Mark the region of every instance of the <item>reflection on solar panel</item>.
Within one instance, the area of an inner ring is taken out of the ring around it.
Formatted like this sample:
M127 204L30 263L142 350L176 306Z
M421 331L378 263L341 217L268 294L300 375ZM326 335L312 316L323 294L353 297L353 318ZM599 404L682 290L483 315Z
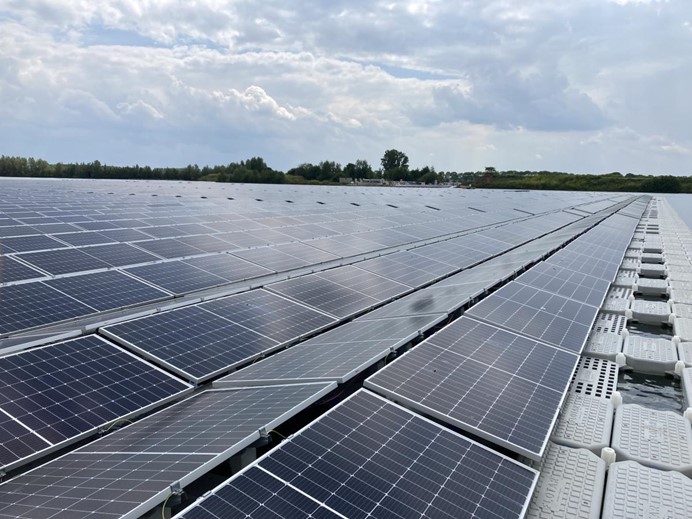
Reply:
M198 257L185 260L183 262L220 277L230 282L246 280L259 277L273 273L273 271L227 254L214 254L216 255Z
M335 384L313 384L263 388L204 392L137 422L0 485L0 494L12 498L0 501L0 518L68 517L137 518L164 501L170 493L171 483L178 482L184 487L212 468L260 438L260 429L270 430L333 390Z
M482 517L510 518L523 516L537 479L537 473L526 467L366 391L361 390L258 461L258 466L344 516L355 519L368 517L380 518L443 517L455 518Z
M346 318L376 305L380 302L377 298L368 296L350 288L323 278L315 274L305 276L267 285L267 289L337 317Z
M497 328L462 317L365 381L365 386L379 393L525 456L540 460L553 427L563 398L578 360L577 356Z
M474 298L480 295L496 282L480 280L475 282L445 286L434 285L410 294L370 312L359 318L367 320L407 316L442 314L446 315L454 312Z
M455 269L449 265L420 256L407 251L384 256L358 263L358 267L386 278L413 287L421 286L453 272Z
M120 267L155 261L159 260L160 258L140 249L127 244L109 244L107 245L91 247L81 249L86 253L114 267Z
M573 249L565 248L547 259L546 263L553 264L569 270L586 274L612 282L615 278L619 269L619 262L611 262L601 259L597 256L586 254L582 254Z
M201 306L206 310L275 340L280 343L286 343L294 341L311 334L335 322L334 318L264 290L255 290L206 303Z
M202 270L181 261L172 261L168 262L129 268L126 271L136 276L175 294L185 294L204 289L222 285L228 283L225 279Z
M532 268L518 278L517 282L572 299L587 304L597 307L601 306L610 285L609 281L581 273L572 271L553 264L542 262Z
M598 308L515 282L511 282L477 304L467 311L466 315L539 340L575 353L581 353L590 329L598 312Z
M95 336L88 336L82 338L6 356L0 358L0 378L3 382L0 392L0 410L24 427L0 428L4 433L12 435L0 438L0 444L9 447L15 444L16 448L0 450L0 468L27 461L42 450L79 438L86 433L94 433L97 428L110 422L145 410L153 405L162 403L191 389L191 387L117 347ZM23 432L23 437L16 438L16 428ZM28 435L29 430L34 433L33 438Z
M439 316L434 320L424 317L408 317L384 320L351 322L322 334L233 373L215 382L215 387L223 387L331 380L343 383L385 357L392 351L416 337L423 331L445 317Z
M157 240L137 242L137 246L164 258L175 258L203 254L205 251L174 239L161 239Z
M170 294L154 288L131 277L116 271L105 271L96 273L60 278L44 282L51 287L89 305L99 311L104 311L170 298Z
M176 517L176 519L217 519L221 517L225 519L265 519L269 518L314 519L344 519L343 515L337 513L262 469L252 466L228 483L216 489L214 493Z
M256 332L205 310L200 306L191 306L138 319L102 328L101 333L138 353L194 382L199 383L211 377L280 347L280 343Z

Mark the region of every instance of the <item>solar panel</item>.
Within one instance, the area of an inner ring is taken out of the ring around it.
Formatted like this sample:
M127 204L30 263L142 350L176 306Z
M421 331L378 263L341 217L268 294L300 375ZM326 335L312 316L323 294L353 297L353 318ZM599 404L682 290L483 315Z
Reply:
M247 250L235 251L233 255L272 270L279 272L287 271L299 268L311 264L307 261L276 249L275 247L263 247Z
M253 466L241 474L214 490L212 494L182 512L175 519L217 519L221 517L228 519L337 519L345 517L337 513L264 470Z
M175 294L185 294L196 291L226 284L228 280L197 268L181 261L172 261L168 262L129 268L125 271Z
M559 251L546 260L547 263L556 265L566 269L600 278L612 282L615 278L619 269L619 263L603 260L598 257L587 254L582 254L572 249L565 249Z
M202 308L214 314L232 321L281 343L291 342L312 334L334 323L336 319L332 317L264 290L255 290L202 304Z
M279 342L231 321L205 310L200 306L191 306L105 327L100 329L101 333L134 351L196 383L200 382L280 347Z
M270 430L333 390L334 384L312 384L249 389L204 392L168 408L10 480L0 485L0 495L8 498L0 500L0 518L33 518L81 517L89 515L103 519L116 518L138 518L163 502L170 493L173 482L183 487L260 438L260 429Z
M197 235L195 236L184 236L177 239L180 242L186 245L192 246L205 252L223 252L232 249L232 246L226 242L213 236L205 235ZM209 228L207 232L211 231Z
M282 386L205 391L157 413L87 446L83 450L94 452L202 454L206 453L221 454L239 442L257 436L260 428L270 431L292 415L297 413L335 388L335 384L322 382L314 384L294 384Z
M457 310L486 291L493 282L481 280L474 282L468 282L464 284L441 286L434 285L407 295L370 312L359 318L365 320L399 317L406 316L450 314Z
M169 259L178 258L203 254L205 251L177 240L173 239L161 239L155 240L138 242L137 246L161 257Z
M114 240L104 235L97 232L78 232L75 233L60 234L60 240L65 242L73 246L80 246L104 244L116 242Z
M370 517L375 518L447 517L451 518L484 517L510 518L523 516L537 479L535 471L366 391L361 390L258 461L258 466L344 516L354 519Z
M114 229L110 230L102 230L98 233L108 238L122 243L127 242L134 242L138 241L149 240L150 236L144 233L134 229ZM99 222L103 224L108 222Z
M36 270L25 265L8 256L4 256L0 255L0 284L5 283L22 280L44 277L45 275Z
M542 262L532 268L517 278L517 282L559 295L600 308L610 285L609 281L578 272L575 272L553 264Z
M340 383L344 383L385 357L391 352L420 335L424 331L445 317L440 315L433 321L426 317L407 317L394 319L367 321L354 321L329 331L230 374L214 383L216 387L225 387L333 380Z
M159 257L127 244L108 244L94 247L86 247L82 250L86 253L104 262L113 267L121 267L161 260Z
M366 380L364 386L408 406L523 455L540 460L557 417L561 403L578 360L578 356L495 327L463 317L425 341Z
M32 236L3 238L3 247L7 247L12 252L25 252L65 248L65 244L47 236L41 235Z
M221 277L230 282L243 281L275 273L268 269L228 254L216 254L214 255L197 257L183 260L185 263L215 275Z
M51 280L44 282L49 286L92 307L98 311L105 311L170 298L171 295L117 271L106 271L96 273L65 277Z
M178 380L119 348L95 336L81 338L6 356L0 358L0 378L4 381L0 390L0 410L15 420L24 436L15 437L16 429L0 428L12 436L0 437L0 445L18 445L0 458L0 466L15 466L20 462L25 463L42 451L96 432L97 428L115 420L141 412L155 405L159 405L190 390L191 386ZM34 437L27 435L30 430Z
M349 288L371 297L375 298L379 301L385 301L391 299L404 293L410 291L410 287L407 286L355 267L349 265L317 273L316 275L322 278Z
M372 297L340 284L323 278L315 274L312 274L272 284L266 286L267 289L284 296L322 311L339 318L346 318L377 305L380 301L376 298Z
M386 278L413 287L418 287L431 282L453 272L454 268L447 264L438 262L406 251L371 259L357 263L358 267Z
M590 329L598 312L598 308L515 282L511 282L478 303L466 312L468 316L487 322L575 353L581 353Z
M21 254L21 259L51 274L55 275L109 268L108 264L78 249L62 249L49 251Z
M57 291L42 283L29 283L17 285L0 287L0 299L3 303L0 307L0 335L8 334L13 332L87 315L96 310L72 298Z

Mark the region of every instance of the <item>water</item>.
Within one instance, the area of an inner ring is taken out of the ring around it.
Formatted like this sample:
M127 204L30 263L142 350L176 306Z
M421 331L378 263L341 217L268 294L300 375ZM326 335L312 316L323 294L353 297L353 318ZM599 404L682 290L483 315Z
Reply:
M623 398L624 403L637 404L654 409L664 411L674 411L681 414L685 411L683 391L680 381L670 376L650 375L632 372L621 372L618 383L618 388ZM692 194L681 194L679 195L666 195L667 200L691 230L692 228ZM670 328L636 325L628 327L631 334L635 334L668 339L672 339Z
M678 194L674 195L666 195L666 198L672 207L685 222L690 229L692 229L692 194Z
M682 389L680 382L672 377L655 375L648 375L631 372L621 372L618 381L618 390L621 394L625 404L635 404L661 411L673 411L681 415L685 411Z

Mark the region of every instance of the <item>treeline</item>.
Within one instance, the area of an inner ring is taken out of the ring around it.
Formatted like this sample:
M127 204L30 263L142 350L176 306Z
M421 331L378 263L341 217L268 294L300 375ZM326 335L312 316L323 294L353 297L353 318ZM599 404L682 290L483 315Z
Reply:
M408 156L400 151L392 149L385 151L376 170L365 160L360 159L343 166L335 161L323 161L316 164L304 163L285 172L272 169L260 156L226 165L208 166L188 165L181 168L154 168L147 166L114 166L102 164L98 161L87 163L50 163L41 159L5 156L0 156L0 177L47 177L70 178L173 180L249 183L323 183L356 182L366 179L380 179L385 183L448 184L482 188L593 191L626 191L633 192L692 193L692 177L635 175L616 172L600 175L539 171L497 171L493 166L474 172L436 171L434 167L410 168Z
M98 160L90 163L59 163L51 164L41 159L0 156L0 176L23 177L91 178L100 179L138 179L161 180L211 180L225 182L269 183L283 183L284 173L269 168L263 159L258 157L227 165L200 168L198 165L188 165L182 168L154 168L147 166L113 166L101 164Z
M617 172L599 175L585 174L573 174L543 171L538 172L497 171L493 168L487 168L482 174L478 174L471 183L474 187L485 188L551 190L634 192L685 193L692 193L692 177L683 177L667 175L657 176L646 175L624 174Z

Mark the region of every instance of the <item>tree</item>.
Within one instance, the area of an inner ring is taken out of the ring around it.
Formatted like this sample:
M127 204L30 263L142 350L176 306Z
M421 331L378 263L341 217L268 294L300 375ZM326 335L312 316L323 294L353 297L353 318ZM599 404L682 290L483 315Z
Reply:
M366 160L358 159L355 163L350 163L346 165L343 171L345 175L353 179L372 178L374 175L372 168Z
M397 180L406 177L408 172L409 166L408 162L409 160L406 154L395 149L390 149L385 152L381 160L381 165L384 178L390 180Z

